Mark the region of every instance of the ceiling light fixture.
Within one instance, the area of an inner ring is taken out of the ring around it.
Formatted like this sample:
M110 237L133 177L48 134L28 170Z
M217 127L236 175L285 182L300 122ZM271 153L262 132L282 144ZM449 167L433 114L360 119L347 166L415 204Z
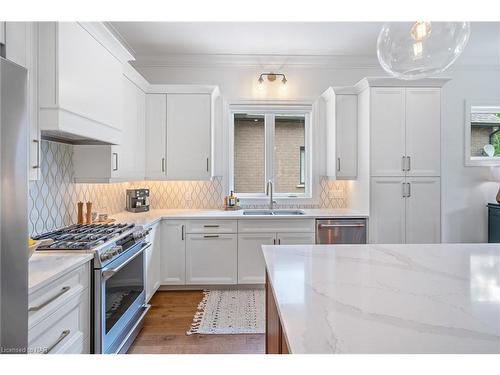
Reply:
M382 68L391 75L398 78L407 80L418 79L438 74L450 67L462 53L469 39L470 33L470 22L430 22L418 21L413 23L403 22L395 22L385 24L379 34L377 42L377 56Z
M263 85L264 81L264 77L266 77L269 82L273 82L276 81L277 77L282 77L281 81L283 85L286 85L287 81L285 74L281 73L274 73L270 72L272 73L261 73L258 79L258 81L259 85Z

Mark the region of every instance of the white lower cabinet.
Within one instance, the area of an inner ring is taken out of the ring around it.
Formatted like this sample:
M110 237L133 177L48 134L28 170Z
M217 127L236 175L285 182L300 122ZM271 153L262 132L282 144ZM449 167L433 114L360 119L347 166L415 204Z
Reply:
M184 285L186 282L186 244L185 225L184 221L169 220L161 222L161 253L160 260L161 266L160 285Z
M306 245L311 244L309 245L315 244L315 233L277 233L276 237L278 245Z
M370 229L370 243L440 243L440 177L373 177L371 183L371 206Z
M151 227L151 231L148 237L148 242L150 243L150 247L145 251L145 265L144 269L145 273L145 282L146 302L148 302L160 286L161 278L161 230L159 230L159 224L157 223Z
M188 234L186 242L186 284L196 285L201 284L237 284L237 234Z
M407 185L406 212L406 243L437 243L441 242L440 205L441 200L440 181L440 177L412 177L406 179Z
M276 241L275 233L247 233L238 235L238 283L245 284L261 284L265 283L265 265L261 245L273 245Z
M160 285L197 285L236 284L265 284L265 264L261 245L284 245L315 244L315 232L314 219L307 219L243 220L211 219L194 219L192 220L166 220L161 223L161 276Z
M91 310L90 291L90 264L87 263L63 275L38 291L33 292L29 296L28 329L28 347L30 353L67 354L90 353L90 314Z

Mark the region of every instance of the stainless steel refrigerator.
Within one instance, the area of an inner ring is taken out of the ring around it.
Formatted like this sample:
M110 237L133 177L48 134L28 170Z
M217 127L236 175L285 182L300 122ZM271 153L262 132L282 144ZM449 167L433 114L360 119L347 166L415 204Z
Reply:
M27 171L28 160L27 79L27 71L22 67L0 57L0 223L1 227L0 242L0 352L7 353L25 352L27 345L28 307L28 257L27 240L28 234L27 215L28 180Z

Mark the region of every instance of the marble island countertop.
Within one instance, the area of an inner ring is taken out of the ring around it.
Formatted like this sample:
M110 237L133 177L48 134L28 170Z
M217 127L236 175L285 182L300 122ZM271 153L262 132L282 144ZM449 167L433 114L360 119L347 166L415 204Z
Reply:
M304 211L304 215L282 215L278 216L266 215L243 215L244 209L233 211L225 211L221 209L153 209L148 212L136 213L125 211L115 214L109 216L119 222L126 222L144 226L150 226L163 219L250 219L296 219L325 217L354 218L367 218L369 214L349 209L299 209Z
M500 353L500 244L438 244L434 245L335 245L262 246L272 290L288 345L292 353Z

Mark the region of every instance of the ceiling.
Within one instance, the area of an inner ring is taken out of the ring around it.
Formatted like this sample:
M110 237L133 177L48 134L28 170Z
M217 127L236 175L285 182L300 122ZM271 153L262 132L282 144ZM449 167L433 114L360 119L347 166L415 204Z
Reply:
M160 60L179 55L254 55L307 56L350 56L376 58L376 42L382 23L372 22L171 22L113 22L108 24L119 38L124 42L138 61L150 59ZM471 39L463 55L478 57L487 56L498 58L500 47L500 23L472 22Z

